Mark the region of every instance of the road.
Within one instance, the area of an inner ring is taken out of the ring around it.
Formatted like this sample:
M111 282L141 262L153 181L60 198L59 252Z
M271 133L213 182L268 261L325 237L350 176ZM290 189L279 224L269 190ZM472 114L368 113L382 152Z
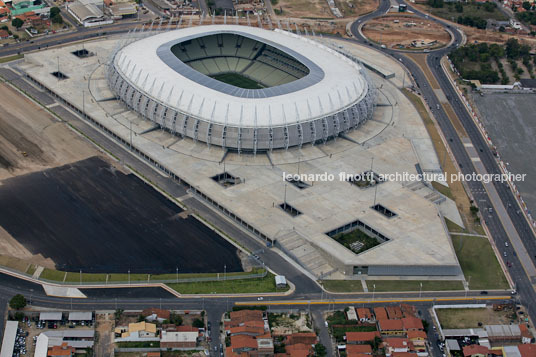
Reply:
M378 10L364 17L353 24L351 28L352 33L358 42L371 44L378 50L390 55L402 62L412 74L422 96L431 108L443 134L448 140L448 144L463 174L471 174L477 171L475 167L475 162L481 161L488 173L499 174L500 170L490 149L461 101L457 100L457 94L440 65L441 58L462 43L463 37L461 33L446 22L426 15L408 5L408 9L412 11L421 17L430 19L450 29L455 41L448 47L432 51L427 57L427 63L458 118L461 122L475 150L478 160L470 157L463 142L459 136L421 68L401 52L389 49L383 49L364 38L358 29L363 22L383 14L388 10L390 2L386 0L382 0ZM509 272L513 280L521 302L530 305L536 301L536 295L532 283L533 277L527 275L512 242L509 237L519 236L522 242L521 252L526 250L529 254L524 261L525 265L535 264L536 254L536 242L533 232L524 216L519 213L520 208L512 192L507 184L498 182L493 183L493 188L486 187L480 181L471 181L467 183L475 202L484 216L486 225L497 247L502 250L506 242L510 243L508 259L513 265ZM493 189L498 193L498 199L492 200L494 194ZM534 320L536 316L535 312L531 310L530 317ZM508 219L512 222L515 232L508 224ZM498 216L501 211L507 212L506 215ZM500 204L508 209L501 210ZM491 213L489 207L495 208ZM399 4L405 2L398 0Z

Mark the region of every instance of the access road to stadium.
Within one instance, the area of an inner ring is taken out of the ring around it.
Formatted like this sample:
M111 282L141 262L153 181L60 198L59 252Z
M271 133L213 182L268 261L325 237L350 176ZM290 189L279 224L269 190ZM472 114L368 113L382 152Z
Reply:
M370 19L383 15L390 7L389 0L382 0L377 11L366 16L352 24L351 31L359 43L367 43L381 51L399 59L410 71L423 97L434 113L436 119L445 137L460 169L463 174L482 173L501 173L491 151L457 94L439 62L442 57L463 43L465 37L457 28L452 31L455 40L449 47L432 51L427 57L427 63L449 103L469 136L468 140L462 141L458 135L444 108L445 103L440 101L421 68L404 54L394 50L382 48L369 42L358 29L362 23ZM519 206L507 184L498 182L487 184L474 181L468 183L470 195L484 216L486 226L497 247L503 247L508 240L514 250L508 260L514 263L509 272L513 280L521 302L531 306L536 299L536 294L534 290L535 276L534 263L536 256L536 241L532 230L524 216L518 213ZM426 15L408 5L408 9L422 17L431 19L447 27L453 27L445 22ZM536 318L536 313L530 309L529 313L532 319ZM489 211L491 205L496 209ZM399 4L405 2L398 0Z

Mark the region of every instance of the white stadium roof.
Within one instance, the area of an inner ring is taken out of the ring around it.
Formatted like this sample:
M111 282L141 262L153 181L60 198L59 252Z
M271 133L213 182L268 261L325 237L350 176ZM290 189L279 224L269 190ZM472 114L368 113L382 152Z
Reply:
M115 67L129 83L157 101L194 117L220 124L244 127L270 127L290 125L294 123L308 121L334 114L362 100L367 93L367 83L361 72L361 66L337 52L322 45L315 41L280 30L270 31L252 27L229 25L210 25L170 31L136 41L122 48L115 57ZM223 33L236 34L266 43L285 52L289 49L293 56L308 67L311 71L309 75L286 85L258 90L258 98L244 97L215 87L214 80L196 71L198 78L186 77L184 64L179 60L168 55L168 59L183 66L180 70L167 64L157 52L188 39ZM206 84L211 81L212 85Z

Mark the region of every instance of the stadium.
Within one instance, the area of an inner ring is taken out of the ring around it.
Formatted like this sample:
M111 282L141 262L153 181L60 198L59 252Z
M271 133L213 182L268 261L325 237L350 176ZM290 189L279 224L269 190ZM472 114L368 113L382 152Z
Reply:
M134 111L172 133L201 142L240 152L260 152L325 142L359 126L372 116L375 91L360 63L315 41L283 31L231 25L217 25L188 28L150 35L139 32L117 46L111 55L108 70L108 85L118 98Z

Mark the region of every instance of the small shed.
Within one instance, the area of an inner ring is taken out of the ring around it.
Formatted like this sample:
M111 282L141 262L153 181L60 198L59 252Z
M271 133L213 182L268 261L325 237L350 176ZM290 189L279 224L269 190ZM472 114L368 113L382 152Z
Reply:
M285 276L280 275L276 275L275 278L276 287L279 288L283 288L287 286L287 284Z

